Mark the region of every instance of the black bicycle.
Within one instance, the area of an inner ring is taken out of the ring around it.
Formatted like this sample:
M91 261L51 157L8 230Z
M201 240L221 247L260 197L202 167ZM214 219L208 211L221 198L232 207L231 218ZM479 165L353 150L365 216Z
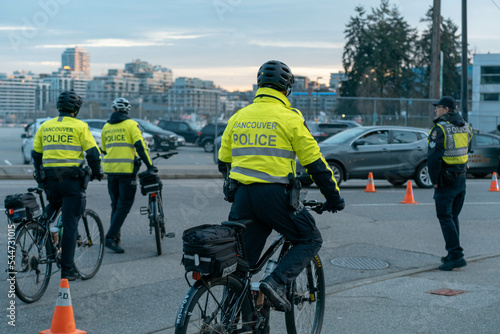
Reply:
M43 214L35 218L25 219L16 227L15 248L13 252L9 251L9 260L13 255L14 261L9 261L9 273L15 276L15 292L18 298L27 303L35 302L42 297L48 286L52 272L52 264L56 264L59 270L61 266L61 243L63 231L61 219L61 207L50 217L46 217L45 206L42 187L28 188L28 192L38 194ZM102 222L96 212L89 209L85 209L78 223L78 233L74 259L74 267L84 280L94 277L101 265L104 251L104 234Z
M291 247L291 243L283 235L279 235L261 257L255 267L243 273L238 271L229 275L221 277L194 275L195 283L191 284L186 272L186 280L191 287L183 300L176 319L175 334L212 333L270 333L269 323L271 304L259 290L259 282L252 283L252 277L261 272L266 264L272 267L280 262ZM315 255L313 259L295 280L287 285L287 296L293 307L285 314L287 333L305 333L320 334L324 317L325 301L325 285L323 268L319 255ZM251 221L235 221L225 222L221 224L235 229L238 251L246 259L242 232ZM303 201L304 205L319 213L323 212L323 204L316 201ZM280 249L276 262L270 258Z
M162 199L162 183L156 172L148 170L138 174L141 187L141 193L144 195L148 195L148 207L141 207L140 212L143 215L147 215L150 222L149 226L151 235L154 229L158 256L162 254L162 247L161 242L164 237L171 238L176 237L174 232L166 233L165 224L165 218ZM154 161L160 158L167 159L179 153L177 152L173 152L169 153L163 154L156 153L156 156L151 158L154 166Z

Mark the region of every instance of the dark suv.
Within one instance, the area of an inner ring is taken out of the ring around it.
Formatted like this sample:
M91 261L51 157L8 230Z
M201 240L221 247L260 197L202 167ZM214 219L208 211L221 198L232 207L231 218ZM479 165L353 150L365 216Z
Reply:
M214 152L214 138L222 135L227 125L228 124L222 123L217 123L217 135L215 135L215 124L210 123L210 124L205 125L199 133L198 145L203 147L206 152Z
M191 143L195 143L198 139L200 128L196 123L188 121L180 121L164 120L160 120L157 125L159 127L165 130L171 131L185 138L186 142Z

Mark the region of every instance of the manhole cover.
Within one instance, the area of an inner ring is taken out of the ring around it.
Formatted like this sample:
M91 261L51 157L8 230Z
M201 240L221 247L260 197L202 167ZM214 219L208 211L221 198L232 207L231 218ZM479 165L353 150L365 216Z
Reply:
M331 264L341 267L355 269L363 269L367 270L382 269L386 268L390 265L388 263L380 260L369 258L343 257L345 258L336 258L331 260Z

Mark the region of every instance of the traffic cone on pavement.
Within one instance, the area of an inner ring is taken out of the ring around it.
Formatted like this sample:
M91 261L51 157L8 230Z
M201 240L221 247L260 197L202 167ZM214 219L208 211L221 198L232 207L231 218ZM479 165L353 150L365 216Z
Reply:
M497 176L497 173L495 172L493 172L491 184L489 191L498 192L500 192Z
M376 192L374 184L373 176L372 172L369 172L367 185L365 190L363 191L366 192Z
M86 331L76 329L70 293L68 279L61 279L60 286L57 299L54 313L50 329L38 332L41 334L86 334Z
M404 200L399 203L408 204L417 204L419 203L414 201L412 185L411 180L409 180L407 184L406 192Z

